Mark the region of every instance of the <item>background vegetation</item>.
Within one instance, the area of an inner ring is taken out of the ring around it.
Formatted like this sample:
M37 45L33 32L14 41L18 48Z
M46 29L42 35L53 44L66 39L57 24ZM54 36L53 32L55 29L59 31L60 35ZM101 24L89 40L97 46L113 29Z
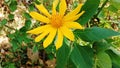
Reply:
M78 22L84 26L86 28L83 30L75 30L74 33L76 37L76 41L72 42L68 41L68 39L64 38L64 42L62 47L58 50L56 52L55 47L53 42L49 47L48 46L45 50L42 45L42 41L38 43L35 43L34 40L35 35L29 35L25 32L40 25L39 22L31 18L28 12L34 10L38 11L37 10L34 6L34 2L38 4L43 3L48 10L51 10L51 8L53 0L0 0L0 52L0 68L56 68L106 68L120 68L120 32L120 4L120 0L66 0L68 7L67 11L70 11L76 7L79 3L83 3L84 4L82 8L85 12L77 21Z

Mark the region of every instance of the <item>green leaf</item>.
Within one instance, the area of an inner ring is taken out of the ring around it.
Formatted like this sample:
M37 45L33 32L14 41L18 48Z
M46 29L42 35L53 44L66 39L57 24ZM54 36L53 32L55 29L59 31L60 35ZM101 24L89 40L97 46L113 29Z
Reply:
M107 53L103 52L99 52L97 55L97 64L99 68L112 68L112 63L110 57Z
M113 68L120 68L120 56L119 56L116 54L111 50L107 51L108 55L109 54L113 64Z
M11 1L10 6L9 4L9 8L13 13L17 8L17 2L15 1Z
M112 5L111 4L108 8L109 10L116 13L118 10L117 8Z
M10 39L14 39L15 38L14 34L9 34L7 35Z
M30 15L26 12L25 11L24 16L26 19L30 19L31 18Z
M7 22L7 19L3 19L0 23L0 26L4 26Z
M14 63L10 63L9 66L9 68L16 68Z
M24 37L24 35L17 35L17 37L15 38L18 42L16 43L22 44Z
M11 41L11 42L13 50L14 51L16 51L19 47L17 43L18 41L14 39Z
M30 43L31 41L32 40L25 35L23 39L24 42L26 43Z
M8 16L9 20L13 20L14 19L14 15L13 14L9 14Z
M120 9L120 0L110 0L110 3L115 7L118 9Z
M41 1L39 0L35 0L36 5L37 4L41 4ZM46 0L42 0L44 1ZM44 3L44 2L43 1L43 3Z
M88 46L83 46L77 45L78 48L80 53L81 53L83 57L85 62L86 62L87 68L92 68L94 62L93 58L94 56L93 52L94 53L92 48L91 48Z
M75 64L74 64L70 58L69 58L67 63L67 67L65 68L76 68Z
M113 45L109 44L106 40L102 40L100 41L94 42L94 44L93 44L97 52L103 52L107 50L108 48L109 50L109 47Z
M97 27L93 27L91 28L87 28L83 30L77 30L74 32L76 36L78 36L82 39L86 41L87 41L91 42L100 40L108 38L108 37L120 35L120 33L114 31L109 29L101 28Z
M92 68L93 64L93 58L92 60L93 56L93 52L90 48L86 47L82 47L78 45L74 45L74 47L71 53L70 57L74 64L75 64L76 68Z
M33 46L33 50L32 48L33 53L39 52L38 51L38 46Z
M57 62L56 68L65 68L65 67L67 63L68 58L69 60L70 49L65 43L65 41L62 46L57 52L56 56Z
M26 20L25 22L25 26L27 29L30 28L32 22L30 21L32 20Z
M14 63L10 63L6 65L5 66L4 68L16 68Z
M34 4L31 4L27 7L29 7L29 11L34 11Z
M87 23L93 16L96 12L98 8L100 1L101 0L87 0L83 6L81 10L81 11L85 11L85 12L78 20L79 23L83 25Z
M22 32L26 32L30 27L32 22L30 21L32 20L26 20L25 22L25 26L24 26L19 30Z

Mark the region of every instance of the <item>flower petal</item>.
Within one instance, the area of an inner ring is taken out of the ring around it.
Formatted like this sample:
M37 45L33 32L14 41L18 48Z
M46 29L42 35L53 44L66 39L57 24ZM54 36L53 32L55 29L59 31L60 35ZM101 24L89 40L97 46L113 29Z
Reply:
M57 31L58 30L52 27L50 29L50 33L49 34L43 43L43 47L45 48L48 47L49 44L51 44L56 34Z
M65 13L67 8L66 1L67 0L60 0L59 11L60 15L64 16Z
M52 9L52 13L53 15L56 14L56 8L59 2L59 0L54 0Z
M65 22L72 21L74 21L78 19L84 12L83 10L82 12L77 15L65 18L64 19Z
M45 26L41 26L36 28L26 32L28 33L35 34L39 34L45 31L47 31L45 30L51 26L49 25L43 25Z
M67 28L79 29L84 29L79 23L75 22L65 22L65 26L69 27Z
M35 38L35 42L39 42L40 41L47 35L48 35L49 31L45 31L47 32L44 32Z
M60 29L58 29L58 36L55 44L56 46L56 50L57 50L62 46L63 40L63 35Z
M64 36L68 38L69 40L74 41L74 36L73 32L69 30L66 26L61 27L60 29Z
M66 18L74 16L79 13L81 8L83 4L80 4L76 7L78 8L76 8L72 11L70 12L65 16L63 17Z
M42 15L36 12L32 11L31 13L30 11L30 15L35 19L45 23L49 23L49 19Z
M50 18L51 16L47 10L43 5L44 4L37 5L36 3L35 5L39 11L43 13L45 15Z

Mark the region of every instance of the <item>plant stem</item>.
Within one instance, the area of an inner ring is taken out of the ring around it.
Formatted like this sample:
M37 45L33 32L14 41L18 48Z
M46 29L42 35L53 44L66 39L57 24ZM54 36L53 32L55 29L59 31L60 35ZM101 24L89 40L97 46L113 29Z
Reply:
M96 19L97 17L100 13L101 11L107 3L109 1L107 0L102 4L101 9L100 7L96 15L95 16Z
M94 54L94 67L92 68L97 68L97 56L98 55Z

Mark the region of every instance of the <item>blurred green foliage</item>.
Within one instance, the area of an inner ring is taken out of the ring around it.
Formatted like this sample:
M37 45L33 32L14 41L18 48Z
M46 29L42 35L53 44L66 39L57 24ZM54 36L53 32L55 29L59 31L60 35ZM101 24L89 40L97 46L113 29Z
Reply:
M41 25L40 22L36 21L37 22L33 24L33 20L27 11L23 12L21 16L25 18L25 21L24 26L19 29L14 29L13 28L14 32L9 32L7 35L9 39L11 46L12 47L6 50L8 50L10 54L4 54L0 53L0 56L4 56L6 58L1 58L0 66L4 68L18 68L23 66L24 67L32 67L39 66L43 68L46 68L50 66L45 62L55 59L57 60L54 60L53 66L57 68L120 68L120 36L117 35L120 35L119 30L120 32L120 15L119 9L120 11L120 1L118 0L86 0L81 10L86 12L76 21L78 22L84 26L85 26L85 29L83 30L74 30L74 33L76 38L74 42L69 41L68 39L64 38L63 46L58 50L56 52L55 47L53 42L49 47L48 46L45 50L44 47L43 49L42 42L44 39L40 42L36 43L33 39L37 36L33 35L29 35L25 32L35 27ZM10 21L12 21L15 19L15 15L12 13L15 12L17 9L17 7L19 4L18 0L4 0L4 4L7 5L10 11L10 13L8 15L8 19L4 18L5 19L0 20L0 28L7 27L5 28L10 28L9 25L5 25ZM53 1L47 0L40 0L26 1L22 0L24 1L23 3L29 12L35 10L37 11L34 5L35 3L39 4L43 3L48 10L50 10ZM74 0L76 1L69 5L76 7L79 1L77 0ZM78 42L82 42L87 43L87 45L81 44ZM27 49L32 49L32 51ZM70 3L67 0L68 4ZM31 51L30 55L28 52L30 52ZM36 61L32 61L34 60L38 60ZM112 37L115 36L117 37ZM51 63L53 62L48 62ZM36 55L37 53L37 57Z

